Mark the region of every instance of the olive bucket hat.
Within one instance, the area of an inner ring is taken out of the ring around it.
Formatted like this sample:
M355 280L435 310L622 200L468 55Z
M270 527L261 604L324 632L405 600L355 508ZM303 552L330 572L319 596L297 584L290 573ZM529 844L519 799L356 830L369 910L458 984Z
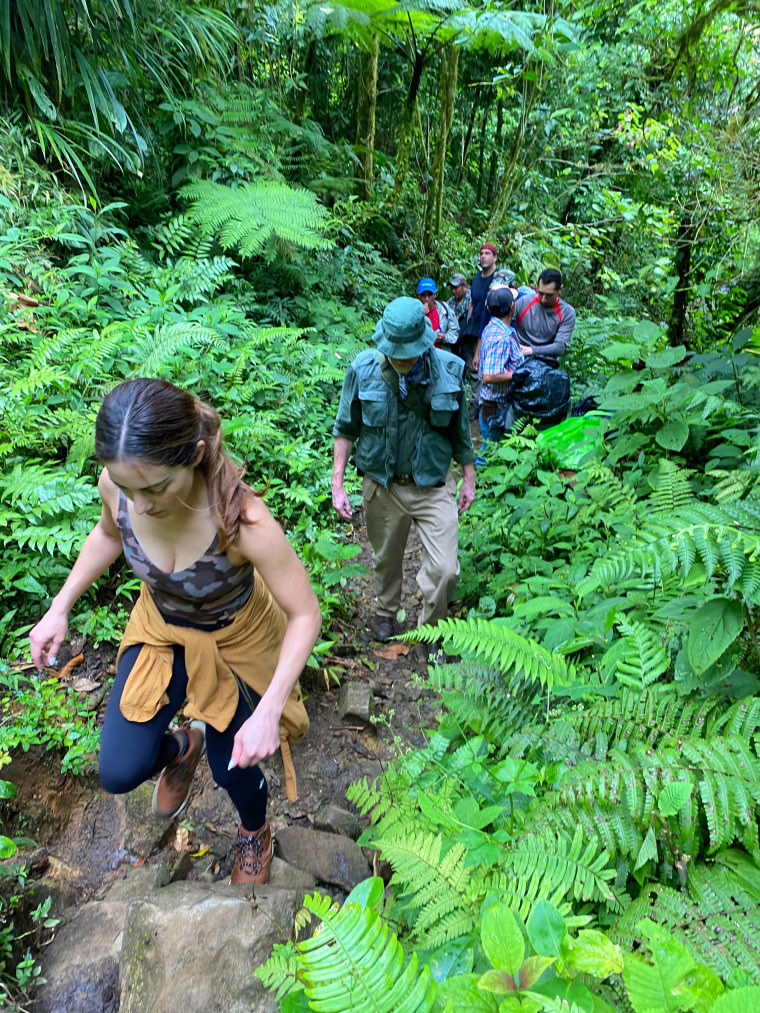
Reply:
M380 352L394 359L409 359L420 355L435 343L435 335L428 319L425 315L421 302L415 298L403 296L392 300L386 307L374 333L374 339Z

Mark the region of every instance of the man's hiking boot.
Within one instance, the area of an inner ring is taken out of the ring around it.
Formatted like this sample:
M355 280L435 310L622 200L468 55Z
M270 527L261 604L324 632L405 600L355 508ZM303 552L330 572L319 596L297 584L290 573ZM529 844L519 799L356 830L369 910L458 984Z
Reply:
M181 729L186 739L183 751L163 769L154 790L152 804L153 813L160 818L173 819L184 809L198 763L205 749L205 725L201 722L195 722Z
M240 822L235 846L238 853L230 878L230 885L245 883L265 884L268 880L273 854L273 843L269 824L265 823L263 827L254 832L247 831Z
M371 632L374 638L379 641L387 641L396 631L396 626L394 617L379 615L375 615L372 620L370 626Z

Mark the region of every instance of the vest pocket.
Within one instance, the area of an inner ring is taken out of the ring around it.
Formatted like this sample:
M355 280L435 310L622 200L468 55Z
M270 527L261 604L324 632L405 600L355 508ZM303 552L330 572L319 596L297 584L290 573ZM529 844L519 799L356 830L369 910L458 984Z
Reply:
M388 411L387 400L384 390L379 397L375 391L365 393L360 391L359 395L361 404L361 409L362 421L365 426L376 428L385 428L388 423Z
M430 425L440 428L445 428L450 424L453 413L458 409L459 405L456 395L448 392L441 392L432 396L430 407Z

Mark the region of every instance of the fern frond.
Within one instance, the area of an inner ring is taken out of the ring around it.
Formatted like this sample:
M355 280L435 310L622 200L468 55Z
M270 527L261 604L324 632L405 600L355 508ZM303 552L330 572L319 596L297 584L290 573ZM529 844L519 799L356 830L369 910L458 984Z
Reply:
M631 950L640 940L635 926L646 917L665 927L677 938L685 943L695 960L706 964L725 980L738 971L745 972L753 982L760 983L760 869L747 855L729 850L716 855L716 865L712 867L701 864L687 866L688 878L685 891L653 884L633 903L619 920L615 928L615 938Z
M536 642L521 636L497 621L486 620L478 617L465 620L447 618L434 626L424 626L404 635L404 639L431 643L441 637L447 653L460 654L468 661L481 662L498 668L505 674L511 672L537 682L550 689L554 684L567 685L571 677L564 657L547 650Z
M373 908L348 900L337 912L329 899L315 894L304 899L304 907L318 917L321 923L319 931L309 939L296 944L299 978L305 986L312 1009L329 1009L334 1013L430 1013L438 988L428 967L419 968L417 957L413 954L405 968L403 948Z
M446 847L443 836L407 829L394 833L384 833L380 842L383 855L390 863L394 872L394 880L400 887L410 906L419 912L415 922L414 933L417 937L427 939L441 928L441 921L455 912L473 917L475 913L468 904L467 897L470 873L465 867L466 848L459 843Z
M672 460L664 457L659 460L657 473L653 482L653 493L650 500L654 510L661 513L670 513L691 504L694 500L694 495L689 484L689 476L694 473L680 467Z
M595 837L585 841L581 827L577 827L572 837L546 831L539 833L529 832L520 837L506 850L499 863L501 871L495 874L488 874L478 888L483 896L495 889L526 918L536 900L543 898L550 899L555 903L564 898L601 902L611 910L623 910L624 897L614 884L616 872L610 863L610 856L599 844Z
M623 649L617 663L617 678L623 685L643 689L670 669L670 660L662 644L653 631L642 623L621 619L618 624L622 635Z
M182 188L182 196L192 203L187 218L211 234L217 235L223 249L237 248L243 257L255 256L261 253L267 241L273 236L309 249L326 248L331 244L322 234L327 213L311 192L277 183L246 184L234 189L206 180L188 184Z

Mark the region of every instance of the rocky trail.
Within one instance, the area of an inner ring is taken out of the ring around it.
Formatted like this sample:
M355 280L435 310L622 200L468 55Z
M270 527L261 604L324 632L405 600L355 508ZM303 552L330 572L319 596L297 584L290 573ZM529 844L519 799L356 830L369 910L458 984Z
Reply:
M125 796L113 797L101 791L95 771L76 778L61 776L59 758L33 751L17 755L2 774L17 787L18 798L6 811L6 834L25 834L37 842L27 881L28 908L52 896L51 915L61 919L50 942L37 954L46 981L22 1007L32 1013L187 1013L276 1011L278 1004L250 974L276 943L289 937L304 891L314 888L339 899L372 871L373 855L353 843L365 824L346 801L346 788L365 776L370 782L381 772L399 740L409 746L423 743L422 729L435 725L439 702L417 677L428 669L426 651L411 645L375 643L367 632L374 605L370 570L355 582L355 612L350 622L339 620L331 632L339 637L324 669L307 669L302 683L311 725L306 739L291 748L298 784L298 801L288 802L280 753L268 760L269 818L277 842L270 884L254 889L228 886L237 816L225 792L216 787L205 760L200 765L187 809L171 823L155 819L151 811L152 782ZM418 605L415 579L420 547L413 530L405 567L403 603L407 626L414 625ZM85 650L85 658L70 677L105 683L110 658ZM369 551L359 513L353 535L364 546L362 560L369 566Z

